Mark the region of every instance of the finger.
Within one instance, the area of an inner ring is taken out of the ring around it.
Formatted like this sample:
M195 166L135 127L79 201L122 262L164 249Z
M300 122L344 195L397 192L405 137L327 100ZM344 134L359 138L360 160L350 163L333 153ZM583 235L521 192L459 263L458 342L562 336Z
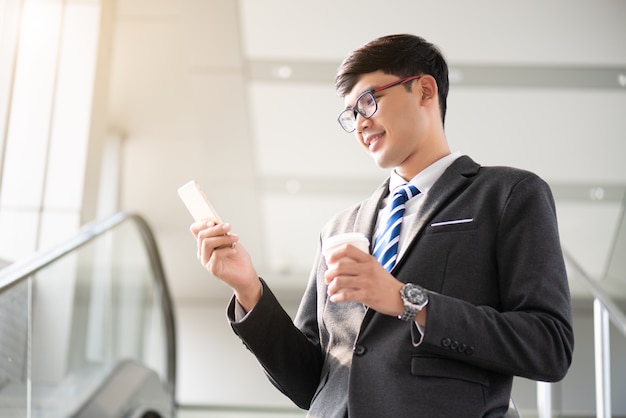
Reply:
M235 234L228 234L228 235L223 236L228 238L226 242L222 245L221 245L215 248L217 249L228 248L230 248L234 249L236 246L239 239L239 236Z
M324 274L325 280L325 284L329 285L334 279L341 275L347 276L352 274L352 270L349 265L355 263L349 259L345 258L342 258L329 265L327 269Z
M349 294L348 292L342 292L340 293L334 294L329 297L330 301L334 303L345 302L352 301L352 299L350 299Z
M346 247L349 245L345 244L342 244L330 250L326 256L326 261L328 266L330 266L336 263L340 259L345 257L345 253Z
M328 269L325 273L325 278L328 284L333 278L341 276L346 278L350 277L352 278L362 276L366 270L364 268L361 263L358 262L353 259L347 257L343 257L335 263L330 265Z
M329 299L333 302L359 301L358 295L360 293L358 289L346 288L338 288L337 291L329 293Z
M345 250L345 256L358 262L363 262L368 260L371 256L370 254L365 252L353 245L348 245L346 249Z
M328 255L327 260L327 264L331 264L343 258L347 258L358 262L362 262L366 261L371 257L369 253L366 253L354 246L350 244L344 244L333 249Z
M191 224L189 228L192 234L196 237L197 237L198 233L203 230L209 228L210 228L216 225L214 222L209 221L209 222L203 220L201 221L197 221Z
M198 238L198 246L202 255L203 260L210 258L212 253L217 250L228 248L235 248L235 244L239 239L239 235L220 235L216 236L211 236L204 238Z
M217 277L221 277L224 272L227 268L225 264L227 259L236 253L236 249L229 246L227 247L223 247L219 249L215 249L208 258L203 264L206 269L212 274Z
M335 275L331 270L327 270L324 275L325 279L325 284L328 286L332 281L335 277Z
M226 235L230 232L231 228L231 224L216 224L212 222L208 222L202 227L198 230L196 238L200 240L215 237L221 237Z
M340 290L334 277L330 282L327 287L327 294L331 299L332 300L334 296L338 294Z
M199 259L202 265L212 270L211 266L229 256L233 248L230 242L220 244L218 239L207 239L199 246L199 252L200 256Z
M348 292L351 291L357 291L360 289L359 285L359 281L349 276L337 276L331 280L327 288L327 293L330 295Z

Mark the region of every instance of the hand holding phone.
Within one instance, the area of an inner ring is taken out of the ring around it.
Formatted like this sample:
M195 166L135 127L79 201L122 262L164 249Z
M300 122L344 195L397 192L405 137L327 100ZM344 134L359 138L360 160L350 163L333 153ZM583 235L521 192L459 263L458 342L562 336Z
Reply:
M237 240L232 238L227 241L232 243L210 248L208 252L201 248L202 240L198 242L198 259L205 268L233 289L237 298L246 311L250 311L258 301L262 292L262 285L251 261L250 257L243 247L236 251L231 251L227 257L212 257L214 251L230 247L234 250L237 246ZM192 180L178 188L178 194L196 222L201 221L211 221L222 225L222 221L206 196L201 189L196 181ZM209 228L209 225L202 226L196 225L196 231L207 229L219 230L219 228ZM219 267L215 268L213 263L217 263ZM229 231L229 228L224 228L223 231ZM226 232L225 236L230 234Z
M223 223L208 199L201 189L199 185L195 180L191 180L178 188L178 193L183 202L191 214L195 221L207 220L211 220L218 224Z

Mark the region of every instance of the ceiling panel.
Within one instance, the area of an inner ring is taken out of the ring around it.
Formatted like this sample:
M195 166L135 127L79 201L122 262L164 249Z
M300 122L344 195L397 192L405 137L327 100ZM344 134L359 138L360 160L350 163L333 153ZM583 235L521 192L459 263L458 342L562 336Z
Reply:
M552 0L548 2L541 0L516 1L482 0L469 2L449 1L400 0L383 4L374 0L366 0L357 2L324 0L312 2L297 2L286 0L239 0L245 56L252 59L273 58L281 59L290 58L302 60L341 59L352 49L378 36L394 33L408 32L420 35L440 46L452 63L540 63L582 65L626 65L626 49L623 44L626 37L626 2L611 0Z
M626 119L623 115L626 104L626 93L614 90L507 88L463 88L451 89L446 126L447 137L453 148L469 154L483 165L511 165L525 168L538 173L550 182L626 182L626 167L623 162L626 151Z

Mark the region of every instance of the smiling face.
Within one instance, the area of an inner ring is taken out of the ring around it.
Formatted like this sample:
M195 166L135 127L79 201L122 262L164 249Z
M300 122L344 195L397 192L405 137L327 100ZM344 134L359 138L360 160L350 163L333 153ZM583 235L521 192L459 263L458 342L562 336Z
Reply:
M398 85L375 94L379 109L369 119L357 114L355 135L359 142L381 168L395 169L397 173L408 180L433 162L449 153L438 109L436 81L431 77L426 76L410 82L411 90L407 91L404 86ZM381 70L361 76L344 101L345 107L352 107L357 98L364 92L398 80L398 76L385 74Z

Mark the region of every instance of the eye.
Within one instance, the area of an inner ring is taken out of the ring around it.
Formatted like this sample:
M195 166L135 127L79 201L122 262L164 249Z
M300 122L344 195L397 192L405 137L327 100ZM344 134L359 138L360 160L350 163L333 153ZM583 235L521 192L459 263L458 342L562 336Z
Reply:
M367 118L371 116L375 112L377 104L375 99L371 92L366 92L358 99L356 108L358 112L363 116Z
M371 93L367 93L363 95L359 101L359 108L367 108L375 105L376 102L374 97Z

